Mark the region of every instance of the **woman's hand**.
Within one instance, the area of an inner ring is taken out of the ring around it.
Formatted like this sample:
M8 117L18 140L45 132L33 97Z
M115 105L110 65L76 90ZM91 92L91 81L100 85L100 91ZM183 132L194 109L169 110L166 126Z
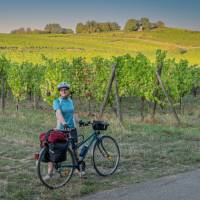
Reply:
M63 126L65 130L68 130L69 128L69 126L65 123L64 122Z

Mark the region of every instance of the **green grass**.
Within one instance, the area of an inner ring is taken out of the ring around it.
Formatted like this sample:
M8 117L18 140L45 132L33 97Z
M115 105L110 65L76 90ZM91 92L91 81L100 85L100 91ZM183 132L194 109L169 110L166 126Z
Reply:
M7 109L5 114L0 114L0 138L0 199L13 199L17 200L26 199L47 199L51 200L73 199L77 199L84 195L103 190L130 184L141 182L163 176L165 176L194 169L200 166L200 125L199 121L200 117L200 98L194 98L190 96L184 99L185 109L185 113L181 118L184 124L180 127L169 125L173 120L173 115L167 114L157 113L156 117L158 124L144 123L139 122L138 102L134 99L128 100L124 100L123 110L125 122L125 128L119 127L114 115L109 112L104 116L111 124L106 134L113 136L118 141L121 152L121 159L119 169L113 176L105 178L98 176L91 165L90 158L90 154L87 160L87 174L88 178L85 180L80 180L75 174L71 181L63 188L53 191L46 189L40 182L36 175L34 156L35 152L39 151L39 144L38 137L39 133L55 126L55 119L54 112L50 110L32 110L27 102L23 102L20 110L15 112L13 104L7 104ZM89 128L79 128L79 132L87 135L91 129ZM148 119L148 107L146 106L146 115ZM85 108L80 108L82 114ZM87 116L83 115L81 117L87 118Z
M200 54L200 32L195 32L179 29L166 28L162 29L157 29L150 31L126 33L122 32L99 33L89 34L59 35L51 34L53 35L44 35L46 34L38 35L20 35L0 34L0 52L8 55L13 60L19 62L27 60L36 63L41 63L41 53L52 58L66 58L70 60L74 57L78 57L80 56L85 57L88 61L95 56L101 56L107 58L128 53L135 56L138 52L142 52L152 60L154 61L156 49L161 49L169 51L169 57L174 57L178 59L188 59L193 64L200 64L199 58ZM181 54L181 49L187 49L187 53Z

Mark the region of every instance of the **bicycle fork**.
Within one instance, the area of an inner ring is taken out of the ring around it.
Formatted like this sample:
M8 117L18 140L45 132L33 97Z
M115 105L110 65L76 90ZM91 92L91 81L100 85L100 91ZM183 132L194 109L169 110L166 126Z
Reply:
M110 160L112 159L112 158L106 150L102 142L101 137L100 139L99 137L97 146L100 152L103 156L104 157L105 157ZM101 145L101 149L100 147Z

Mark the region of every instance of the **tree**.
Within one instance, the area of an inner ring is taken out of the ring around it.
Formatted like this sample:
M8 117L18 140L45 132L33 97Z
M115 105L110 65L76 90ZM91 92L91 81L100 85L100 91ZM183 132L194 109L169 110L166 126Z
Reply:
M109 24L110 23L98 23L98 27L97 32L108 32L112 30L109 28L111 28Z
M45 32L53 34L58 34L62 32L62 26L61 28L60 24L56 23L51 23L53 24L47 24L44 29Z
M27 34L33 33L32 32L31 28L27 28L26 31Z
M120 27L118 23L114 22L108 22L110 29L110 31L115 31L120 30L121 27Z
M145 17L144 17L140 19L140 21L144 30L149 30L150 28L150 23L149 18Z
M68 28L62 28L62 32L60 33L65 34L73 34L74 32L72 29Z
M23 28L16 29L11 31L11 34L22 34L26 33L25 28L21 27Z
M86 23L87 31L88 33L92 33L97 32L98 28L98 25L96 21L92 20L93 21L87 21Z
M165 23L161 21L157 21L159 22L156 22L158 28L160 28L165 27Z
M138 29L138 21L134 19L129 19L126 23L124 29L124 31L128 32L135 31Z
M158 24L156 23L150 23L150 29L153 29L158 28Z
M85 25L82 23L78 23L76 27L76 33L88 33L103 32L107 32L120 30L120 26L115 22L97 22L93 20L91 21L87 21Z
M86 33L87 31L87 27L82 23L78 23L76 26L76 33Z

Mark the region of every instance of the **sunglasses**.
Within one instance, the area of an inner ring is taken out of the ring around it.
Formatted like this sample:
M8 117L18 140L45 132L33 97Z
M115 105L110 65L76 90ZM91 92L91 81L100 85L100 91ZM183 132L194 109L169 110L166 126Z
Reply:
M70 89L64 88L59 90L61 91L61 92L69 90Z

